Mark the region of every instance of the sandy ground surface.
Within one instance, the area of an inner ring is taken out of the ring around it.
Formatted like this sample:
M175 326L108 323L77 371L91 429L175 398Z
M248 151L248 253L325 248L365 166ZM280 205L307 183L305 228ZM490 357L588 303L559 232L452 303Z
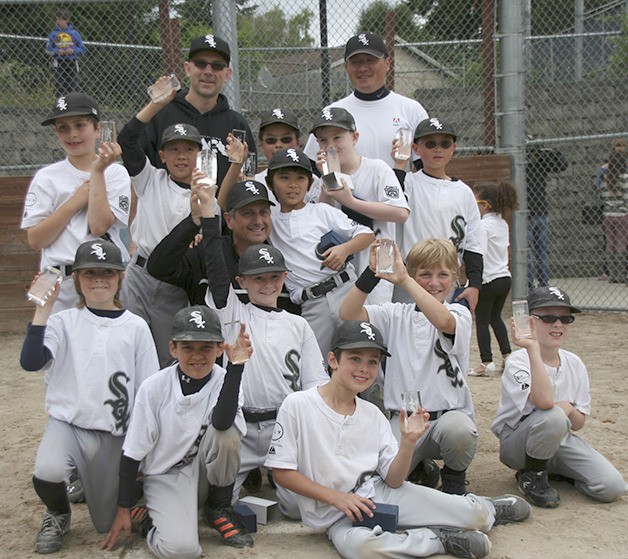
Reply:
M0 420L2 427L1 465L2 477L0 484L1 502L0 558L35 557L34 539L41 523L42 507L32 487L31 480L34 457L46 421L43 408L44 386L41 374L24 372L19 366L18 357L23 338L21 334L2 336L0 347L2 399L0 403ZM595 503L580 495L571 486L561 483L556 485L562 497L561 507L553 510L534 509L532 518L523 524L497 527L489 533L493 546L490 557L496 559L526 559L536 557L556 559L605 558L628 558L628 497L611 504ZM628 374L628 314L587 313L578 317L566 348L578 353L586 363L590 372L593 409L583 432L584 437L611 460L628 479L627 412ZM259 528L253 549L235 550L223 546L208 528L201 528L202 557L215 559L250 558L279 559L297 556L301 559L322 559L339 557L323 533L316 533L297 522L281 520ZM474 396L480 436L479 451L469 470L469 489L475 493L490 496L517 491L513 473L498 461L498 442L489 429L499 398L500 383L498 378L471 378L469 382ZM95 532L88 515L86 505L73 506L72 527L66 538L63 550L52 557L75 559L90 557L144 559L152 557L144 542L136 535L109 553L97 550L103 536ZM472 364L477 364L477 348L473 342ZM262 496L271 497L270 490L265 486Z

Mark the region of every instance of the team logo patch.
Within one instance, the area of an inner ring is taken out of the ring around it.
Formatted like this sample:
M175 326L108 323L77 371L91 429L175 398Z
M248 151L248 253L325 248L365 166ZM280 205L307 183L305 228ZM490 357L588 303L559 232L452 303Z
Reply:
M272 436L272 441L278 441L282 438L284 433L284 429L282 425L278 422L276 422L275 425Z
M390 198L393 198L398 199L400 195L399 188L400 187L394 186L385 186L384 189L385 194Z
M35 193L29 192L26 197L25 202L25 206L28 207L34 206L37 200Z
M375 340L375 333L374 333L370 324L366 322L362 322L360 325L361 328L360 333L362 333L366 334L367 338L372 341Z
M439 130L441 130L443 127L442 123L437 119L439 118L431 118L429 122L430 122L430 126L431 126Z
M322 110L322 117L329 121L333 120L333 117L331 112L331 108L327 107Z
M550 287L549 289L550 293L560 300L564 300L564 295L559 288L554 287Z
M272 110L272 115L275 117L279 119L284 119L284 114L281 109L277 108Z
M258 252L260 256L260 260L264 260L268 265L272 265L274 262L274 260L272 256L267 248L261 248Z
M286 155L291 158L294 162L298 162L301 160L300 159L294 148L291 148L287 150Z
M206 323L203 319L202 315L200 311L192 311L190 315L190 317L189 322L194 323L198 329L204 329Z
M250 192L251 192L256 195L259 195L260 191L259 190L252 181L247 181L245 184L245 189Z
M182 136L187 136L187 131L184 125L182 124L176 124L174 129L176 133Z
M130 202L128 196L124 195L120 195L119 198L119 208L126 214L128 214L130 207Z
M56 106L59 110L64 111L68 109L68 105L67 104L65 96L61 97L57 100Z
M527 391L530 387L531 375L529 371L521 370L514 373L513 377L520 386L522 391Z
M206 35L205 38L205 43L206 43L212 48L216 48L217 46L215 39L213 35Z
M102 261L106 259L106 253L103 248L101 243L95 243L91 245L91 249L92 249L90 254L94 254L97 258L97 259Z
M361 44L365 45L369 45L369 42L367 36L366 38L366 34L362 33L363 34L358 35L358 40Z

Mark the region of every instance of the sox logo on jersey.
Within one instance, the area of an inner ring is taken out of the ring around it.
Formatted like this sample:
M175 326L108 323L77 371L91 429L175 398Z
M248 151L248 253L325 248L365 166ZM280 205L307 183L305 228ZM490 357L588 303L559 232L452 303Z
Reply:
M129 405L129 394L126 385L130 379L124 372L119 371L112 374L108 383L110 390L115 397L115 399L104 400L104 404L112 407L112 415L115 421L115 426L118 431L125 433L128 427L130 414Z

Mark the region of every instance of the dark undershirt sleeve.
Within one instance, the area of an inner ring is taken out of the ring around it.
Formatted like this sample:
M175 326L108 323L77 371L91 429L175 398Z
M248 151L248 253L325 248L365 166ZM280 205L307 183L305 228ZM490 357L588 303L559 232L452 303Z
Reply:
M42 369L52 358L52 353L44 344L44 338L46 326L40 325L32 325L30 322L27 327L27 334L22 349L20 359L20 364L22 368L28 371L37 371Z
M483 263L483 259L482 254L465 250L463 253L463 260L465 265L467 278L468 278L470 287L474 287L480 289L482 285Z
M219 431L224 431L230 428L233 424L237 413L240 384L244 367L244 364L235 365L230 362L227 367L227 372L216 404L212 413L212 424L215 429Z
M119 480L119 488L117 504L121 507L126 508L131 508L136 504L140 496L140 490L138 486L137 479L140 463L139 461L130 458L122 454L120 462Z

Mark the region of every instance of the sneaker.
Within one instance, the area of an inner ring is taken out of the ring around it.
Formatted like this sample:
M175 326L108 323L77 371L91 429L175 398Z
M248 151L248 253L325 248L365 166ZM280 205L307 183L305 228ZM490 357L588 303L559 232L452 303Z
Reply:
M55 514L49 511L45 511L42 526L36 538L36 549L39 554L47 554L56 552L61 550L64 536L69 531L71 513L61 514Z
M446 473L443 468L441 471L442 484L440 488L441 492L458 495L465 495L467 492L466 486L467 484L465 472L454 474Z
M219 511L212 509L208 507L204 507L203 512L204 517L209 526L217 530L220 534L224 544L237 548L252 547L254 542L252 537L243 525L240 520L233 512L231 508L224 508Z
M436 534L444 548L445 552L454 556L463 558L474 559L485 557L490 553L491 547L491 543L487 535L483 532L474 530L464 531L440 529L430 528Z
M67 486L66 490L70 503L81 503L85 502L85 493L83 485L81 480L78 475L78 471L74 470L70 478L70 482Z
M495 525L502 525L514 522L520 522L525 520L531 515L531 507L529 503L518 496L508 494L500 496L487 499L494 505L495 511Z
M262 486L262 475L259 467L250 471L247 476L243 483L243 487L247 490L248 493L255 493L259 492Z
M496 371L496 365L492 362L487 363L481 363L479 366L472 370L469 369L468 376L479 377L492 376Z
M437 463L433 460L429 459L425 459L418 464L410 473L407 480L415 484L433 488L437 488L440 477L440 469Z
M153 526L152 520L149 514L147 507L142 505L143 506L138 506L132 507L130 512L131 516L131 524L132 532L138 533L141 537L145 538Z
M535 472L521 470L517 472L516 477L519 489L524 496L533 504L540 507L549 508L554 508L558 506L560 502L560 498L558 492L549 484L547 471Z

